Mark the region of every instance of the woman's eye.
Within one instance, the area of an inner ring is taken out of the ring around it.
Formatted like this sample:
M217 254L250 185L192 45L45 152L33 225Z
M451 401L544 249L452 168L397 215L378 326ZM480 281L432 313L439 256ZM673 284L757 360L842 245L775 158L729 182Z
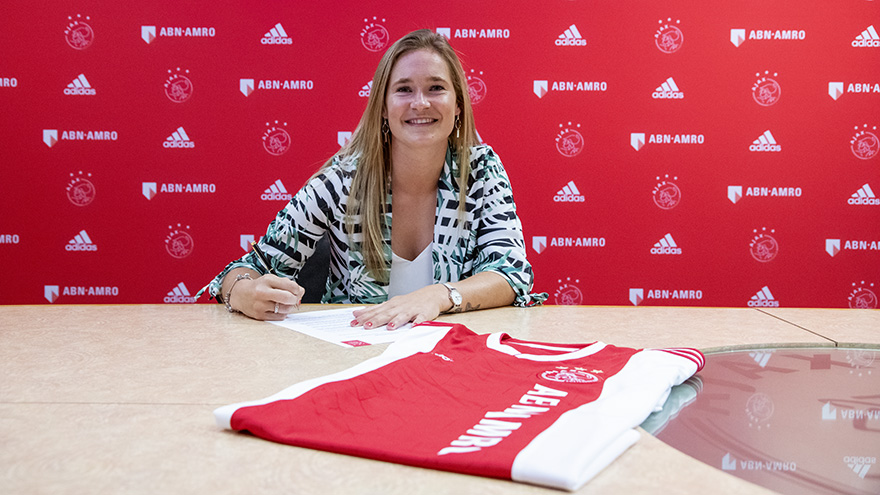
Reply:
M410 92L411 90L410 88L405 86L401 86L396 89L396 92Z

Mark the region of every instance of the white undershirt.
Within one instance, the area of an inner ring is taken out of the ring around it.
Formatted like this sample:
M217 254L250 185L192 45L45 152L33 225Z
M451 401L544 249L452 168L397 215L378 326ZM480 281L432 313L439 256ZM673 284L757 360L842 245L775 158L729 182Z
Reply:
M432 249L433 244L429 243L427 247L412 261L400 257L392 252L392 262L388 292L388 298L409 293L434 283L434 277Z

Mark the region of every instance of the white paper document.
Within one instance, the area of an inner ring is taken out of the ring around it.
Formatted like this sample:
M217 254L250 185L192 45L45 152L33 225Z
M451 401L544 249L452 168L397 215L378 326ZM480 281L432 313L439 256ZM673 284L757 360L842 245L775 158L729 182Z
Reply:
M392 342L412 332L414 327L409 323L389 332L385 326L370 329L366 329L362 326L352 327L351 322L354 318L353 311L363 307L347 307L339 309L313 311L289 314L284 321L271 321L271 323L345 347L353 347Z

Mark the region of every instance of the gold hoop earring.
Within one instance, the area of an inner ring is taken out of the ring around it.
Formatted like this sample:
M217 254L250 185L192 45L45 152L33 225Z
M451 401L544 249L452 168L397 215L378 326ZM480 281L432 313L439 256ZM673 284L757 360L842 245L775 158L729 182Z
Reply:
M385 144L389 143L390 128L387 119L383 119L382 129L383 139Z

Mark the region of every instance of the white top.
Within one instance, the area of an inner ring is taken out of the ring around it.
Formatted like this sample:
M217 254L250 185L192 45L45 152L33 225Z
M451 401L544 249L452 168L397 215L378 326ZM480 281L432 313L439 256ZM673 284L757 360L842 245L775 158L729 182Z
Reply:
M434 277L432 249L434 243L429 243L427 247L412 261L400 257L392 252L392 262L388 292L389 299L394 296L406 294L434 283Z

